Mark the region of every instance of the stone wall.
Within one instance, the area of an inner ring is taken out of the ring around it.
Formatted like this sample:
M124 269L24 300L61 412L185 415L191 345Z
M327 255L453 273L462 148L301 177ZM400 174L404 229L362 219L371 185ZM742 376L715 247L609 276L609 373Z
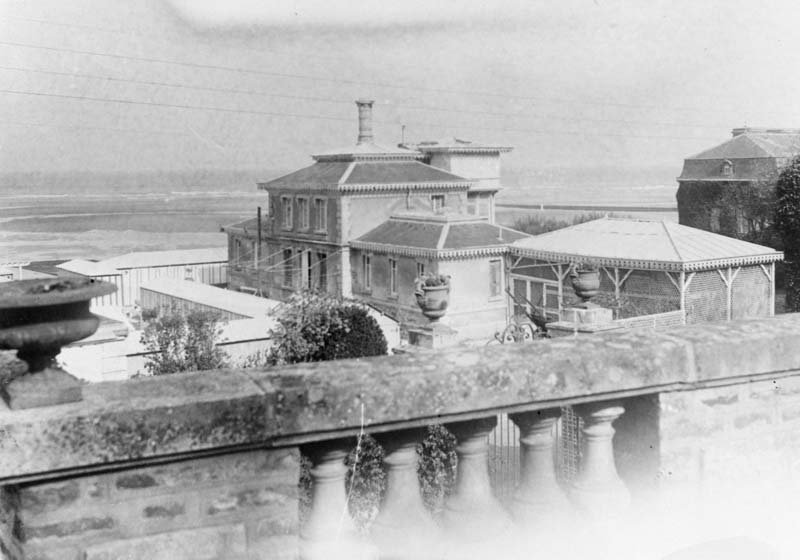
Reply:
M296 551L298 463L298 453L292 448L272 450L258 450L83 476L76 476L50 481L27 483L12 487L18 507L15 520L5 519L1 527L4 542L9 542L9 535L18 540L28 559L73 560L149 559L160 558L201 560L207 559L293 558Z

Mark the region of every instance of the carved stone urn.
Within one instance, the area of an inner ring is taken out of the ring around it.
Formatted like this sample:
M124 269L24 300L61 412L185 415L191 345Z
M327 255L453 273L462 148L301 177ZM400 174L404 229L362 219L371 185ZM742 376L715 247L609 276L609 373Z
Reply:
M422 312L422 314L432 322L436 322L446 314L447 308L449 303L450 287L450 277L441 275L427 275L416 279L415 292L416 301Z
M99 318L90 312L90 303L92 298L109 294L117 289L113 284L88 278L53 278L10 282L0 284L0 350L17 350L17 357L27 364L27 373L21 374L17 373L0 372L0 394L11 408L28 408L81 400L81 382L54 365L54 359L64 345L88 337L96 331L99 325Z
M582 301L584 305L588 305L591 298L595 297L599 292L600 286L600 272L598 268L586 267L576 267L571 274L572 287L576 294Z

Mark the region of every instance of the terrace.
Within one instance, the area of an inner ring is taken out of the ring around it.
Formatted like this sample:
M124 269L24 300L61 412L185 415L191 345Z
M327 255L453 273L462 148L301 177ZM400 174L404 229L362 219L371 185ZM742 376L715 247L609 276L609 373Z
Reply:
M307 364L268 370L224 370L82 385L78 400L30 408L10 408L0 401L0 549L5 558L109 559L114 558L473 558L559 555L563 558L716 558L770 558L773 550L794 551L795 487L800 451L800 315L683 327L657 332L617 332L523 344L417 353L369 359ZM385 449L385 491L376 517L367 530L357 528L348 514L345 458L363 432L374 435ZM439 515L427 511L420 497L416 447L427 424L444 424L457 438L456 482ZM500 414L509 414L520 431L520 481L510 500L502 504L493 496L487 464L488 437ZM583 444L577 475L567 482L557 476L556 425L565 406L582 419ZM309 458L312 492L308 512L301 525L298 487L301 453ZM18 376L26 365L7 357L0 364L3 377ZM675 552L704 539L715 552L695 556ZM40 392L50 381L40 371L19 378L37 378Z

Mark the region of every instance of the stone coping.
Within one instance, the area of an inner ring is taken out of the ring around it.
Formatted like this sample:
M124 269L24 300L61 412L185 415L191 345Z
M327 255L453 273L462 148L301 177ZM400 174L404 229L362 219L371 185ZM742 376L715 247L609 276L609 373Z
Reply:
M52 477L79 471L104 470L258 446L281 446L356 434L361 426L362 405L366 430L375 432L490 415L497 412L540 409L572 403L744 382L748 380L800 374L800 313L775 318L700 325L655 332L611 332L582 337L538 341L528 344L497 345L475 348L458 347L437 352L418 352L378 358L304 364L269 370L227 370L189 373L85 385L83 401L44 408L12 411L0 406L0 482Z

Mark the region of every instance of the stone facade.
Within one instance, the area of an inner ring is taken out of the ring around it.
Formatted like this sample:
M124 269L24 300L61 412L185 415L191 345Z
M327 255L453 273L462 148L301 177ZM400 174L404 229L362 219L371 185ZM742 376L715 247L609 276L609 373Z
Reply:
M18 508L15 514L16 537L28 558L60 560L146 560L156 558L185 559L209 559L290 558L294 556L281 552L296 548L299 464L297 451L289 448L233 453L216 457L121 470L105 474L76 476L57 480L22 484L14 487Z
M681 224L733 237L747 237L764 225L757 222L765 217L753 214L755 208L747 208L746 201L761 191L772 188L780 170L794 156L800 153L800 130L786 129L737 128L732 131L733 138L720 145L685 159L681 175L677 178L679 185L677 196L679 219Z

